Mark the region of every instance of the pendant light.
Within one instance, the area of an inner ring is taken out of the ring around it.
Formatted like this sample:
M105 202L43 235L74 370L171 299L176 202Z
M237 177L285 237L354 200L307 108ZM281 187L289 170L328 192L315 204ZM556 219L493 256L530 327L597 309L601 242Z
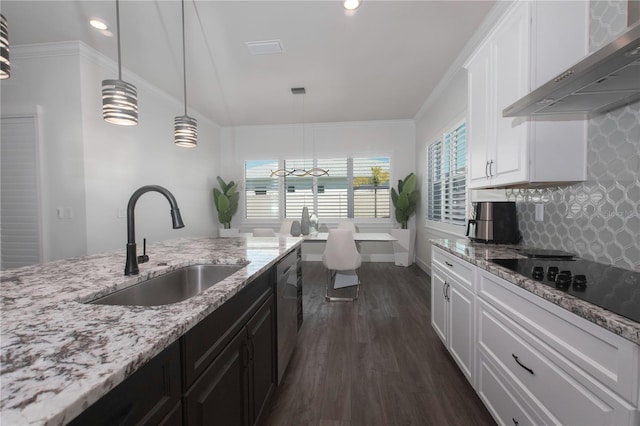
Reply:
M329 170L316 167L313 167L308 169L289 169L283 168L271 171L270 177L281 177L292 176L299 177L310 176L312 177L329 176ZM304 96L307 90L303 87L290 88L293 95L302 95L302 141L303 155L304 157L305 137L305 111Z
M118 59L118 80L102 80L102 87L103 111L103 119L110 123L120 125L138 125L138 117L137 91L135 86L122 80L121 52L120 35L119 6L119 0L116 0L117 47Z
M184 7L184 0L182 0L182 30L183 76L184 100L184 115L175 117L174 122L174 142L177 146L184 147L195 147L197 144L197 119L187 116L187 99L186 76L185 30Z
M6 79L10 77L10 63L9 54L10 52L9 45L8 28L7 21L4 15L0 14L0 55L1 53L0 62L0 79Z

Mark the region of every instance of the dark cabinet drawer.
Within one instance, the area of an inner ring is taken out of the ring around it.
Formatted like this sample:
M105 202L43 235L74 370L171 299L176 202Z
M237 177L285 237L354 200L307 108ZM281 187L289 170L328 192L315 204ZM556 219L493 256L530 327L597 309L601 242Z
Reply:
M182 393L180 377L180 357L178 341L174 343L78 416L70 424L75 426L86 425L98 426L103 425L162 425L170 426L182 424L180 397Z
M273 284L272 272L268 271L250 283L243 289L183 336L182 341L182 355L184 371L184 388L188 389L248 321L251 316L269 296L273 292L272 282Z

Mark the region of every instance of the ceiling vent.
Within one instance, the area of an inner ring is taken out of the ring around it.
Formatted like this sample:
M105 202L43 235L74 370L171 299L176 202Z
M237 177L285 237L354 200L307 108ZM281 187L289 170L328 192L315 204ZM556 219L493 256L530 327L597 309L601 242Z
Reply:
M280 40L267 40L263 41L256 41L244 42L252 55L259 55L280 54L284 52L284 49Z
M291 88L291 90L292 94L296 95L301 94L305 94L306 92L305 88L303 87L298 87L294 88Z

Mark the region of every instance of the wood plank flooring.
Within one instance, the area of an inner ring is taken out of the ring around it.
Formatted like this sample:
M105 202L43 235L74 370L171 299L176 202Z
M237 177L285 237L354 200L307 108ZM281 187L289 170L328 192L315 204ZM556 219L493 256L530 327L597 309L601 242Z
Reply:
M321 262L303 262L304 289L304 323L298 336L298 343L282 383L277 391L266 425L276 426L445 425L491 425L495 423L432 329L430 322L430 281L428 276L416 266L406 268L387 263L364 263L360 271L361 284L360 298L355 302L326 302L324 298L326 271Z

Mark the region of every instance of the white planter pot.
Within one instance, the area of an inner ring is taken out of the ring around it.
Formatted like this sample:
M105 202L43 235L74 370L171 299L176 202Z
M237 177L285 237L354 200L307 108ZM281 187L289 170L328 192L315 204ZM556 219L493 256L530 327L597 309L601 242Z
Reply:
M391 235L398 240L393 242L395 262L395 265L400 266L410 266L414 260L414 251L416 235L415 229L391 229Z
M224 238L235 237L239 235L239 228L229 228L227 229L223 228L219 228L219 236L220 238Z

